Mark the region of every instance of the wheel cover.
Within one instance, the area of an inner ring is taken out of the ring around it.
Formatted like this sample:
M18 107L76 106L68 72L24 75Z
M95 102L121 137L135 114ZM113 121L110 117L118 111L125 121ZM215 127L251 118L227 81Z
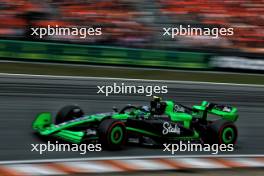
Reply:
M228 127L224 129L222 134L222 138L223 142L227 144L232 143L232 142L235 138L235 132L233 128L232 127Z
M118 144L122 141L123 137L123 131L122 127L118 126L117 126L113 128L110 134L110 139L113 144Z

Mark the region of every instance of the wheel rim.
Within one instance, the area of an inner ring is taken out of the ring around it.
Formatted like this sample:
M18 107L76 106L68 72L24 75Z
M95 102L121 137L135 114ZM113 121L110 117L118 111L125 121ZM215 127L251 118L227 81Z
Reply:
M114 144L118 144L122 141L123 137L123 131L122 127L118 126L117 126L113 128L110 135L111 142Z
M223 142L229 144L227 143L232 143L235 138L235 132L233 128L229 127L228 127L224 129L222 134L222 138Z

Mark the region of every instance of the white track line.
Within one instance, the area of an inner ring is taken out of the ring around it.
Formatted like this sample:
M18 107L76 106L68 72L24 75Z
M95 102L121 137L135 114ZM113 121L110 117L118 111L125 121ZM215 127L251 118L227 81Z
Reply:
M94 77L76 76L68 76L50 75L42 75L24 74L20 74L4 73L0 73L0 76L19 77L28 78L26 77L41 78L68 79L75 79L94 80L112 80L125 81L152 82L172 83L187 84L200 84L215 85L219 85L238 86L257 87L264 87L264 85L256 84L247 84L229 83L225 83L211 82L193 81L186 81L168 80L161 80L137 79L123 78L119 78L101 77Z

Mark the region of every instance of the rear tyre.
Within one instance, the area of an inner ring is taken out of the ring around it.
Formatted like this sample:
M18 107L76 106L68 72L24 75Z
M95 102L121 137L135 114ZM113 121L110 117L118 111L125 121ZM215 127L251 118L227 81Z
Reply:
M105 119L107 120L103 120L99 125L98 130L99 138L99 142L101 143L103 148L111 150L116 150L120 149L125 145L127 132L126 133L126 128L124 123L118 120L112 119Z
M235 144L237 139L238 134L236 126L232 122L225 120L221 119L213 122L208 126L205 136L205 138L204 142L210 144Z
M64 107L60 110L59 111L56 116L55 120L55 124L58 124L72 120L76 118L78 118L84 115L84 114L82 110L79 106L73 105L68 105Z

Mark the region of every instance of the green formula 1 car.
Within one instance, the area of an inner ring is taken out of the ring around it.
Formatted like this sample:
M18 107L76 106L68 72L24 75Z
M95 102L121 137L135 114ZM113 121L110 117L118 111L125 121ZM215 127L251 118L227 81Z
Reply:
M51 113L43 113L39 114L33 124L33 129L42 136L59 138L66 141L74 143L88 143L96 142L101 143L104 148L113 149L118 149L125 145L126 142L137 142L144 145L153 145L183 140L194 141L198 141L209 144L233 144L236 142L238 133L234 123L238 118L237 108L225 105L211 103L204 101L199 105L195 105L191 108L182 105L170 100L163 101L158 97L154 97L149 106L138 106L128 105L118 111L115 107L113 112L90 115L84 115L83 111L76 105L64 106L58 113L53 124L52 120Z

